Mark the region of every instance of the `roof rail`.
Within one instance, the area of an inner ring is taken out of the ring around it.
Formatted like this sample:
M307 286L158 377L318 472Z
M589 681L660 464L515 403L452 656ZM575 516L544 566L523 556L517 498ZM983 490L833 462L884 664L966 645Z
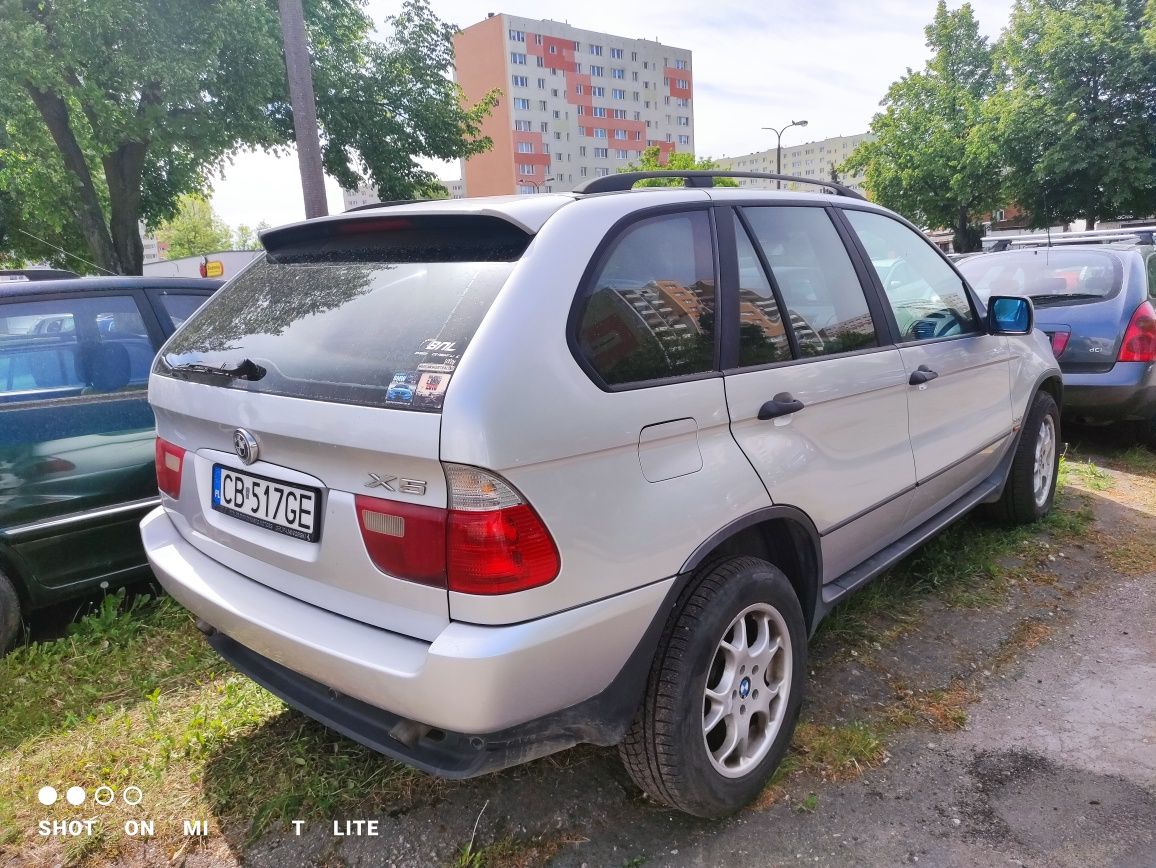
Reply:
M1126 228L1046 233L1042 232L1002 236L988 236L986 240L991 240L991 244L987 249L992 252L1004 251L1013 247L1036 246L1058 246L1080 244L1092 244L1108 242L1132 242L1145 245L1153 245L1156 241L1156 225Z
M586 194L627 191L640 181L657 178L682 178L686 187L701 188L712 188L714 178L750 178L801 183L830 189L837 195L866 201L865 197L853 189L836 182L781 174L719 170L661 170L655 171L623 172L591 179L573 188L573 193Z

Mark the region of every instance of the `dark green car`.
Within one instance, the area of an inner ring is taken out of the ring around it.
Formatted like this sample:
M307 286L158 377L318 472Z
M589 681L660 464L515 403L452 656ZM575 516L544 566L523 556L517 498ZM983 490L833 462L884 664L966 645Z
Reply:
M140 520L158 501L154 465L154 419L147 401L147 383L152 361L163 341L222 283L215 280L113 277L66 280L0 282L0 653L12 645L28 612L52 603L149 577L138 528Z

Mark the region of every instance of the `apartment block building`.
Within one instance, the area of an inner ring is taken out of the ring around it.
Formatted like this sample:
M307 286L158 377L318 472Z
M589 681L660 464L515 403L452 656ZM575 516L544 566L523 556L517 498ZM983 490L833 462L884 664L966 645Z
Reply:
M850 156L858 145L872 137L868 132L856 135L835 137L782 148L782 174L825 180L832 180L832 170L837 170ZM777 164L775 147L764 151L732 157L723 157L716 160L721 168L736 171L764 172L775 173ZM758 179L736 179L741 186L764 189L775 188L776 182ZM845 176L839 172L840 183L862 192L863 176ZM798 184L787 184L783 188L796 189L810 189Z
M494 143L490 151L463 161L463 179L471 196L570 190L587 178L607 175L637 159L645 148L656 145L665 153L694 150L692 52L644 39L634 39L577 28L561 22L492 14L455 36L455 78L472 104L494 89L501 92L497 106L482 128Z
M363 184L354 190L342 189L343 210L374 204L382 200L378 190L369 184ZM449 193L449 199L459 199L465 197L465 189L463 180L457 179L455 180L443 180L442 183Z

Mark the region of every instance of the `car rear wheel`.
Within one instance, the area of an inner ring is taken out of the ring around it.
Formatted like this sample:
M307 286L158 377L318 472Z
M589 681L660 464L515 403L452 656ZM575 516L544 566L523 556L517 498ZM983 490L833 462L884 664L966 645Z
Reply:
M799 601L787 578L772 563L745 556L717 563L687 589L669 620L651 671L644 700L619 752L631 777L649 796L676 809L702 817L717 817L733 813L758 796L785 753L797 720L805 681L806 629Z
M1001 499L992 505L992 511L996 518L1008 524L1028 524L1039 520L1049 513L1054 501L1058 471L1060 444L1060 419L1057 405L1050 394L1041 390L1035 397L1026 418Z
M20 633L22 622L21 617L20 600L13 585L4 573L0 571L0 655L4 654L12 647Z

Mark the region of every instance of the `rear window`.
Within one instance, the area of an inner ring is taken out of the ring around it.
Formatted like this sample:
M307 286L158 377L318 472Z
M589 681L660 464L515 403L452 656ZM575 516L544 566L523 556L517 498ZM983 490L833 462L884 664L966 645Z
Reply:
M391 232L384 236L338 231L314 244L295 236L283 248L273 244L269 254L227 284L174 334L158 358L156 372L234 389L319 400L432 412L439 412L456 366L530 238L524 234L516 244L508 234L487 247L483 238L467 237L466 249L474 259L462 262L463 246L454 244L453 233L437 227L428 232ZM213 374L213 369L232 369L251 361L245 379Z
M956 263L957 267L984 301L993 295L1028 296L1038 303L1060 303L1065 299L1076 301L1112 297L1121 288L1122 268L1117 257L1107 252L1050 248L977 255Z

